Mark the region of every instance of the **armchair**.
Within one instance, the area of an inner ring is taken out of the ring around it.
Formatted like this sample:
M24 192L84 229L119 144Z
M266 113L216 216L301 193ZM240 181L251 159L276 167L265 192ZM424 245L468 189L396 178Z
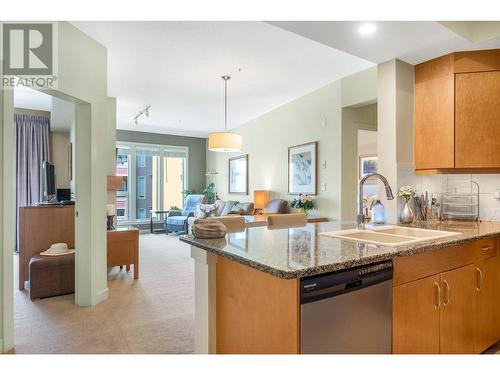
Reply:
M204 203L206 199L205 195L199 194L191 194L186 196L184 207L183 211L173 211L168 214L165 220L165 229L167 234L170 232L187 232L188 218L194 216L194 212L198 204Z

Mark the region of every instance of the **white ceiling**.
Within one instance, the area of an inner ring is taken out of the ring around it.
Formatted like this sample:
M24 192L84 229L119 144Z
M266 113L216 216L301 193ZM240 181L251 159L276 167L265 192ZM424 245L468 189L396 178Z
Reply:
M228 127L234 128L271 110L343 77L371 67L372 63L263 22L73 22L73 24L108 48L108 94L117 98L117 128L124 129L196 136L206 136L208 132L223 129L223 82L220 76L229 73L232 77L228 84ZM149 118L142 115L136 128L133 123L133 117L149 103L151 107Z
M346 52L378 64L396 58L400 59L411 64L415 64L455 51L496 48L500 48L500 37L477 43L473 43L437 22L429 21L388 21L372 22L376 27L376 31L371 35L359 35L358 28L365 22L349 21L278 21L269 23L288 31L293 32L323 44Z
M19 85L14 88L14 106L17 108L22 108L34 110L45 111L50 112L52 105L52 96L39 91L34 90L25 86Z
M50 112L50 130L56 132L69 132L74 119L74 104L33 89L19 85L14 88L14 107L42 111Z

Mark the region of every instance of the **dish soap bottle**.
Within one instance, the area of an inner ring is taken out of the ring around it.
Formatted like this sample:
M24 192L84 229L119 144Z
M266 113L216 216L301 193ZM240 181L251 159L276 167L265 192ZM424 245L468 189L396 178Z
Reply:
M385 209L384 205L378 199L372 207L372 223L375 224L385 224L386 222L386 216Z

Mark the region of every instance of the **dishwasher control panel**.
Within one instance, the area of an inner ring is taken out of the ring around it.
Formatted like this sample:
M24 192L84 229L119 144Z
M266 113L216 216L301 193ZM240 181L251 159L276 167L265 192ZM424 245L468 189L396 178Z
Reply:
M383 282L392 279L393 268L392 261L387 261L346 270L338 271L332 273L301 279L301 303L306 303L333 296L342 294L353 291Z
M392 271L393 267L391 262L383 262L385 263L381 263L361 268L358 271L358 277L362 278L370 275L376 273L383 271Z

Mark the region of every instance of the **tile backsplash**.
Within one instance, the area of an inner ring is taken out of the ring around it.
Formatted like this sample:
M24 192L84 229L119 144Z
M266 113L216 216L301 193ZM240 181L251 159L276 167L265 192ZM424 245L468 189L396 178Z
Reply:
M476 182L479 186L479 192L480 202L479 206L480 214L480 219L484 221L500 221L500 199L495 199L495 192L500 191L500 174L477 174L475 175L422 175L416 176L416 186L417 190L421 195L427 191L431 194L440 194L447 191L459 190L471 185L471 180Z

